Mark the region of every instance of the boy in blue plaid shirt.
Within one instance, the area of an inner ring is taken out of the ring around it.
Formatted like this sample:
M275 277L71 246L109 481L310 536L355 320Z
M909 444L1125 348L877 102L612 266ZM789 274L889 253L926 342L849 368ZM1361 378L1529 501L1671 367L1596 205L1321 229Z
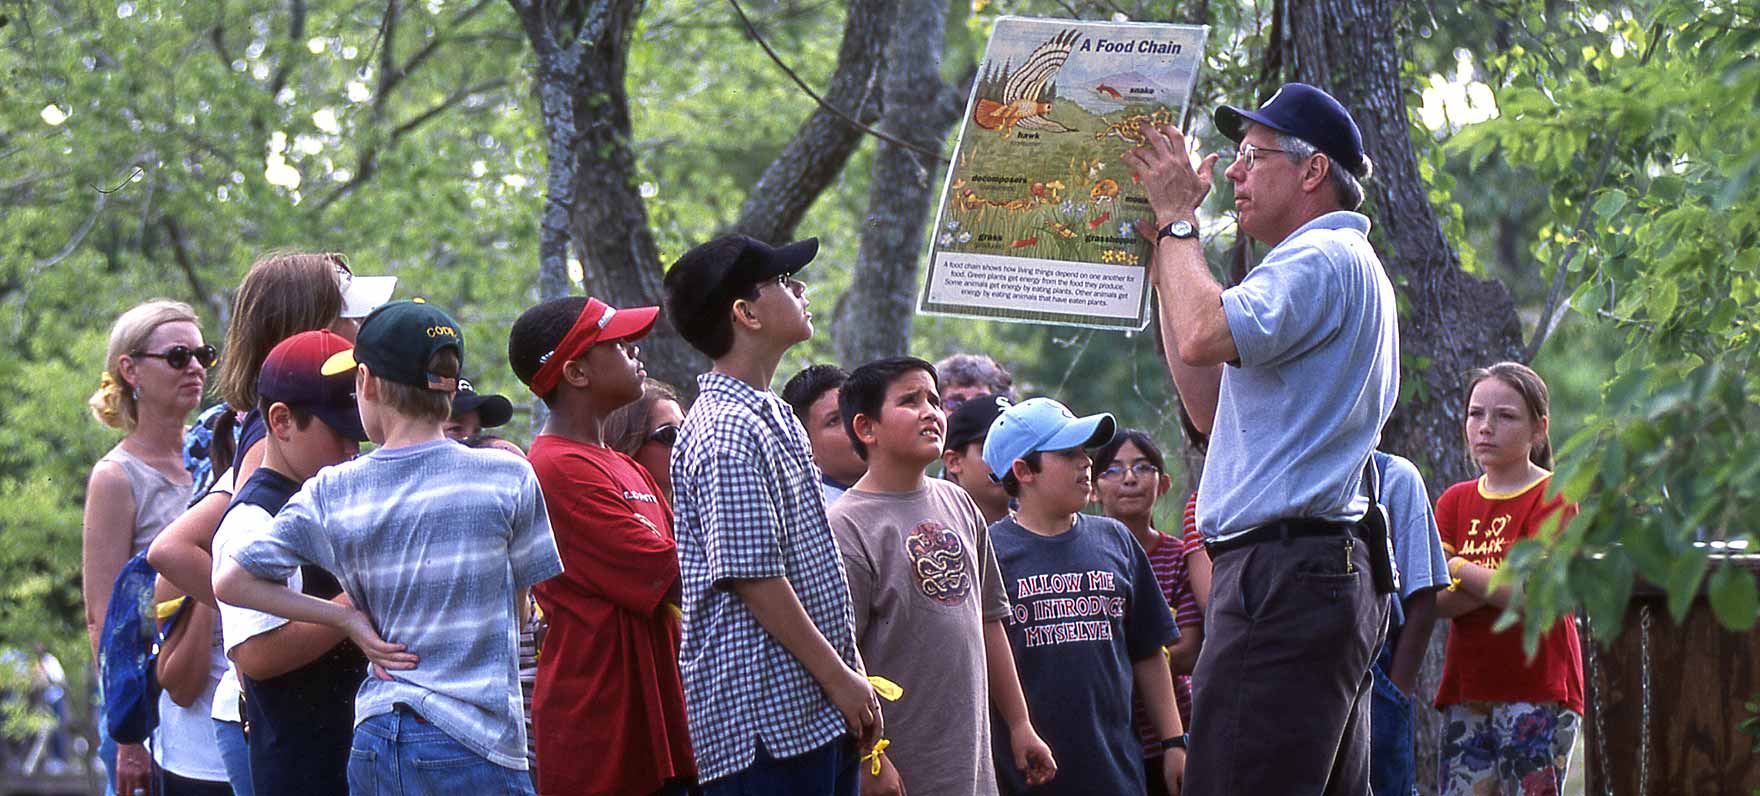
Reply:
M803 285L792 276L818 252L815 238L775 248L745 236L728 235L686 253L665 275L666 307L681 336L714 361L712 371L699 377L699 395L682 426L672 457L676 538L681 569L683 626L680 659L689 727L706 796L744 793L856 796L858 755L872 749L882 730L881 709L856 652L848 588L804 430L788 405L768 389L784 352L813 334Z

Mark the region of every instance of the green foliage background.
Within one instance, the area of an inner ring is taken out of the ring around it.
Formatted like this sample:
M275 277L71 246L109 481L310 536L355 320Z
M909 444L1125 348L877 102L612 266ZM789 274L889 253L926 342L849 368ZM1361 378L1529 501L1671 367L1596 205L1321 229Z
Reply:
M385 26L384 5L309 0L297 25L283 7L234 0L87 2L0 3L0 331L8 341L0 382L14 387L0 414L0 649L43 642L77 674L86 659L79 594L80 510L88 467L118 438L85 415L111 318L146 297L172 296L199 306L211 341L221 338L231 289L257 254L281 247L348 252L359 273L396 273L402 296L422 295L453 310L467 328L467 374L484 390L522 396L502 353L507 325L535 296L537 220L543 199L543 130L529 80L534 61L510 7L491 0L402 3L396 26ZM1508 283L1532 327L1560 265L1570 309L1535 363L1554 386L1553 437L1561 443L1560 483L1584 511L1562 538L1517 548L1504 571L1526 579L1529 628L1584 603L1598 622L1617 616L1635 574L1668 587L1677 616L1702 583L1726 624L1750 627L1760 604L1752 580L1713 564L1706 541L1752 537L1760 494L1760 376L1755 375L1760 219L1760 133L1752 123L1760 88L1760 13L1753 2L1529 3L1414 5L1403 12L1409 105L1418 106L1429 76L1470 62L1495 96L1499 118L1458 129L1411 128L1432 194L1466 268ZM639 174L664 263L733 222L747 188L814 106L775 70L722 4L656 0L645 7L628 62ZM1025 394L1057 394L1079 412L1112 411L1172 446L1180 437L1153 336L916 317L911 350L930 360L960 350L987 351L1012 367ZM1211 33L1192 118L1204 150L1226 149L1202 112L1222 101L1251 104L1273 4L1207 3ZM812 306L823 318L862 310L837 306L863 230L871 145L865 145L799 227L826 243L809 276ZM770 43L810 85L824 85L835 65L842 6L825 0L776 0L750 6ZM1167 19L1162 5L1022 1L951 4L943 75L968 75L998 14ZM833 359L823 331L780 369ZM1234 232L1225 211L1207 232L1219 264Z

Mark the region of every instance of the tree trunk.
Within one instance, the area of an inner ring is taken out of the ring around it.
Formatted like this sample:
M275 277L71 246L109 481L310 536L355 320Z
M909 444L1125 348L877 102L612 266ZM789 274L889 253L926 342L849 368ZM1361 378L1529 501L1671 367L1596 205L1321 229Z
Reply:
M868 216L850 286L839 299L833 321L834 342L839 360L848 368L879 357L901 355L908 350L924 231L943 163L921 152L879 140L870 180ZM963 111L963 98L940 77L946 8L932 0L904 0L899 5L891 36L883 85L883 131L926 152L940 152L950 129Z
M1400 323L1402 397L1383 434L1382 448L1411 458L1425 474L1433 497L1450 484L1474 477L1477 471L1466 453L1463 436L1466 370L1520 356L1521 328L1510 292L1499 282L1478 279L1461 271L1458 256L1443 233L1418 170L1402 72L1401 41L1392 0L1291 0L1288 25L1295 79L1327 89L1354 114L1374 167L1373 177L1366 182L1366 213L1373 221L1372 239L1402 300ZM1417 777L1421 793L1435 793L1441 718L1433 709L1417 709ZM1445 624L1439 623L1420 675L1416 702L1426 706L1439 681Z
M1463 439L1464 377L1468 369L1520 356L1521 326L1509 291L1499 282L1478 279L1463 272L1430 204L1411 141L1412 122L1407 107L1394 5L1390 0L1305 0L1291 3L1290 37L1293 44L1294 78L1326 89L1350 109L1362 130L1365 146L1374 164L1374 176L1364 184L1369 198L1365 210L1375 224L1372 237L1403 300L1401 320L1402 398L1384 433L1383 448L1410 458L1424 471L1433 496L1449 484L1475 477L1477 471L1465 451Z
M663 303L663 268L637 184L635 154L630 150L631 126L626 86L627 54L642 0L602 0L593 4L604 23L598 38L587 41L572 93L579 129L573 151L579 163L571 190L574 207L570 230L583 273L586 292L614 306L649 306ZM642 345L644 362L651 375L693 395L696 375L707 369L707 360L679 337L669 315L663 313Z
M882 59L896 11L894 0L854 0L849 4L837 66L823 100L757 181L743 205L733 230L776 245L789 241L805 212L837 176L861 142L865 133L847 122L840 112L869 125L879 118L878 79Z

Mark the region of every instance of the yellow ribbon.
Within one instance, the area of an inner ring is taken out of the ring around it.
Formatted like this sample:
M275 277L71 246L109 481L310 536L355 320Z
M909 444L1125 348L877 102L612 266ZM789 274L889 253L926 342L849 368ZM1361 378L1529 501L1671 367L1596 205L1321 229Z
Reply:
M884 677L876 675L869 675L867 679L874 688L877 694L888 701L896 701L902 697L903 691L900 686Z
M180 606L181 606L188 597L178 597L163 602L157 603L155 607L156 620L161 623L172 617Z
M683 617L682 610L679 604L670 602L664 604L669 612L678 622L682 623Z
M881 772L882 766L880 758L884 751L890 744L889 740L882 738L877 742L872 751L862 757L862 760L870 762L870 775L878 776Z

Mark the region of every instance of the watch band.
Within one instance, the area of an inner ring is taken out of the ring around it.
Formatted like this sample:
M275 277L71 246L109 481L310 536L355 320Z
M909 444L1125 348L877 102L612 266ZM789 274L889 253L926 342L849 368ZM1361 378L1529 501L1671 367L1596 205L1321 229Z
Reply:
M1171 237L1177 239L1198 239L1199 231L1196 223L1183 219L1179 219L1160 228L1156 240L1157 245L1163 239Z
M1189 734L1182 734L1161 741L1160 748L1164 751L1174 749L1184 749L1188 748L1189 738Z

